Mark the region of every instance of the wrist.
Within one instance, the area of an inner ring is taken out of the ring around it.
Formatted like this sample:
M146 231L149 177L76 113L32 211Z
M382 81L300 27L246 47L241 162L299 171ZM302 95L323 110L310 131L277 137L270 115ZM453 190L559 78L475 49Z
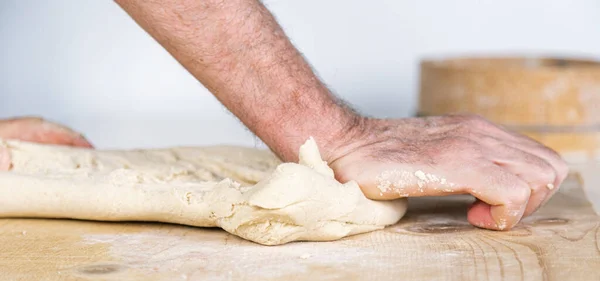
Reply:
M362 116L346 106L347 105L336 105L339 109L338 115L326 120L332 120L329 122L333 125L322 135L317 134L313 136L315 139L319 148L322 157L326 162L331 163L346 154L356 144L358 140L362 139L364 135L365 129L368 123L368 118Z
M285 111L278 116L274 115L268 122L269 126L263 126L263 133L260 129L254 131L284 162L297 162L299 148L308 138L313 137L318 145L322 158L327 161L332 161L338 157L352 141L357 136L362 133L366 119L358 114L348 107L338 102L328 91L314 95L306 94L306 96L314 96L304 106L294 106L286 107Z
M317 141L323 160L330 164L334 162L338 159L346 155L358 147L363 146L370 136L368 132L372 123L372 119L361 115L351 111L352 115L348 116L345 123L339 127L335 134L331 134L329 139L321 143Z

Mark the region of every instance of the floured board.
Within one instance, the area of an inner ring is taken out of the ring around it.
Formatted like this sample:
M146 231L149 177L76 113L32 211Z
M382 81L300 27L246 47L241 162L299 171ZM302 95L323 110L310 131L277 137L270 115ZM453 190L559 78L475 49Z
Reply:
M467 197L423 198L410 201L409 213L398 224L381 231L350 237L336 242L294 243L273 247L263 246L237 238L223 231L162 224L128 223L107 223L64 220L0 219L0 280L265 280L565 280L600 280L600 220L584 196L579 182L572 176L563 186L560 191L544 208L509 232L498 232L476 229L466 223L465 212L471 199Z

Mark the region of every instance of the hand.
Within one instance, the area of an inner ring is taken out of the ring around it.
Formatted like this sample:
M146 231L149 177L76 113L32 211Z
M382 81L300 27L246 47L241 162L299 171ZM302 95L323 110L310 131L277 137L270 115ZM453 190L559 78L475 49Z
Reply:
M92 145L80 134L66 127L50 122L44 120L40 118L28 117L14 119L0 120L0 139L13 139L31 142L50 144L73 146L77 147L92 148ZM11 162L10 155L6 149L0 147L0 170L9 170Z
M443 116L437 117L390 120L367 119L347 136L347 141L340 143L330 156L329 162L340 181L356 180L370 199L389 200L402 197L423 196L440 196L454 194L470 194L478 198L468 211L468 222L479 227L500 230L512 228L524 216L531 214L550 198L568 174L568 166L555 152L531 139L503 129L477 116Z

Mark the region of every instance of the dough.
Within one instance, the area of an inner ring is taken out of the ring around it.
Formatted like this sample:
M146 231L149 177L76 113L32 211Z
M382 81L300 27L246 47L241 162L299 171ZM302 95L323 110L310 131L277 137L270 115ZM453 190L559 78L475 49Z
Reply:
M374 201L366 198L353 180L344 184L335 180L333 172L321 158L315 141L311 138L300 148L299 163L281 163L271 152L249 148L225 146L124 151L102 151L0 140L0 147L8 150L12 155L11 171L0 173L0 217L65 218L106 221L154 221L202 227L220 227L232 234L265 245L276 245L294 241L331 241L350 235L372 231L395 223L405 214L406 200Z

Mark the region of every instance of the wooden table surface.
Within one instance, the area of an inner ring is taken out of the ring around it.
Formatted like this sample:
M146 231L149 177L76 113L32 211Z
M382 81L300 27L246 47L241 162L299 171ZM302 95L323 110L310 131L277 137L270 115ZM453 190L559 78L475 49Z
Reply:
M238 238L218 229L205 229L153 223L110 223L64 220L0 219L0 280L267 280L600 280L600 221L582 192L581 183L572 176L545 207L510 231L499 232L476 229L466 222L465 212L471 198L460 196L441 198L421 198L410 201L409 212L401 222L384 230L331 242L302 242L270 247L258 245Z

